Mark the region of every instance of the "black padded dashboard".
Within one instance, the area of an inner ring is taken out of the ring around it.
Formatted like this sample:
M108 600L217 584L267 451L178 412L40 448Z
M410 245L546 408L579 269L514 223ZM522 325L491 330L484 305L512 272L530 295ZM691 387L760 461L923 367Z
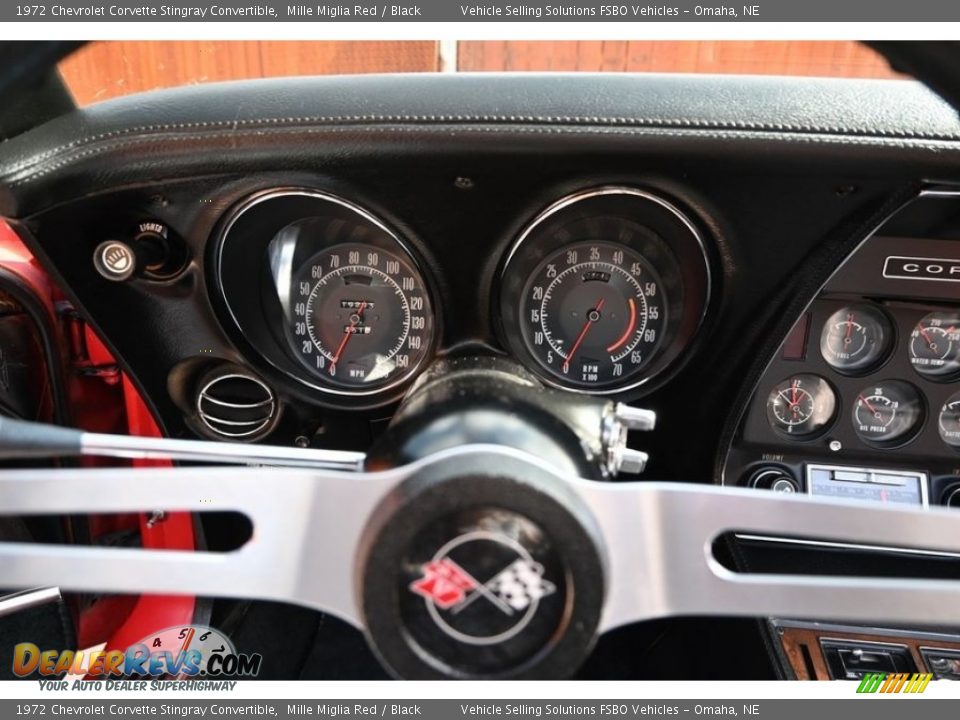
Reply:
M706 482L713 474L727 419L737 412L790 327L834 269L883 219L926 186L960 181L960 123L951 108L912 82L653 76L385 76L228 83L135 96L83 109L0 145L0 207L107 341L156 411L167 434L180 437L194 435L182 399L196 364L218 358L252 370L275 388L287 412L267 442L289 443L322 427L339 429L319 441L332 446L364 445L391 411L389 406L363 411L333 407L272 371L228 325L214 287L209 253L228 211L253 193L279 187L311 188L353 201L381 218L411 245L435 286L435 303L443 308L438 354L468 347L507 353L497 332L495 286L504 255L525 225L548 205L573 192L609 185L637 188L673 203L704 236L713 282L704 323L674 366L651 383L623 395L660 413L659 430L643 439L653 458L647 476ZM143 221L162 223L184 243L190 263L174 280L108 283L92 268L92 250L106 238L125 235Z

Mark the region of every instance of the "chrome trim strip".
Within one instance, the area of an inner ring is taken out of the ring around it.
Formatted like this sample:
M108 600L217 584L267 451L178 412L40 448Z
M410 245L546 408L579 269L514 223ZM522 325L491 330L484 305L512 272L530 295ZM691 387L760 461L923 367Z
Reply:
M81 454L136 459L171 459L185 461L227 464L245 464L354 471L361 471L367 455L361 452L222 442L83 433L81 439Z
M735 534L736 538L745 540L798 545L867 551L871 552L949 558L960 558L960 553L941 551L916 549L888 546L880 546L840 542L820 541L748 534Z
M59 600L61 596L60 590L57 586L23 591L0 597L0 617Z

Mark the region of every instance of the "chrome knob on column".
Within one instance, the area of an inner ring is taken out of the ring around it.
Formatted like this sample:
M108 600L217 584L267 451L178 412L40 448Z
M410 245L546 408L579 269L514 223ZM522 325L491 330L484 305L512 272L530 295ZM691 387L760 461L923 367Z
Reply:
M656 422L656 413L647 409L634 408L623 403L617 403L604 417L601 434L605 455L604 463L606 472L612 477L622 474L638 474L643 472L649 459L649 454L627 447L628 430L649 431L654 429Z

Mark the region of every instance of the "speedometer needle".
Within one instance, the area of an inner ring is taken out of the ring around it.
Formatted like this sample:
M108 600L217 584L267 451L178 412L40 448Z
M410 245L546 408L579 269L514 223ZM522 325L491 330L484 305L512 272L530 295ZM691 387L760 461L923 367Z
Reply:
M601 298L595 307L588 312L587 316L587 320L582 329L573 346L567 355L563 364L563 372L568 372L570 363L578 349L584 340L590 328L599 318L599 313L605 303L605 299Z
M367 301L362 301L355 315L355 319L352 319L349 327L345 330L344 335L331 362L329 372L333 375L337 364L350 338L354 333L352 332L362 319L362 315L367 304Z

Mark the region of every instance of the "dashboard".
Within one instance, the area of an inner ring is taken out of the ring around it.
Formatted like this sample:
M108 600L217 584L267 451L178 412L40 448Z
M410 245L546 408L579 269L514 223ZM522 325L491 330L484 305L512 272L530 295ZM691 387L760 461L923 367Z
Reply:
M367 451L382 435L401 401L436 361L476 356L503 358L553 390L642 406L657 412L657 428L629 441L651 455L643 477L926 505L960 504L960 122L949 107L915 83L768 78L479 75L466 77L309 78L184 88L113 101L66 116L5 143L0 154L0 210L66 292L65 312L78 312L97 332L145 398L166 435ZM736 538L730 542L734 562L761 568L857 566L862 548L814 560L800 538ZM767 630L776 638L785 619L770 619ZM791 618L796 633L814 632ZM807 676L830 674L825 663Z

